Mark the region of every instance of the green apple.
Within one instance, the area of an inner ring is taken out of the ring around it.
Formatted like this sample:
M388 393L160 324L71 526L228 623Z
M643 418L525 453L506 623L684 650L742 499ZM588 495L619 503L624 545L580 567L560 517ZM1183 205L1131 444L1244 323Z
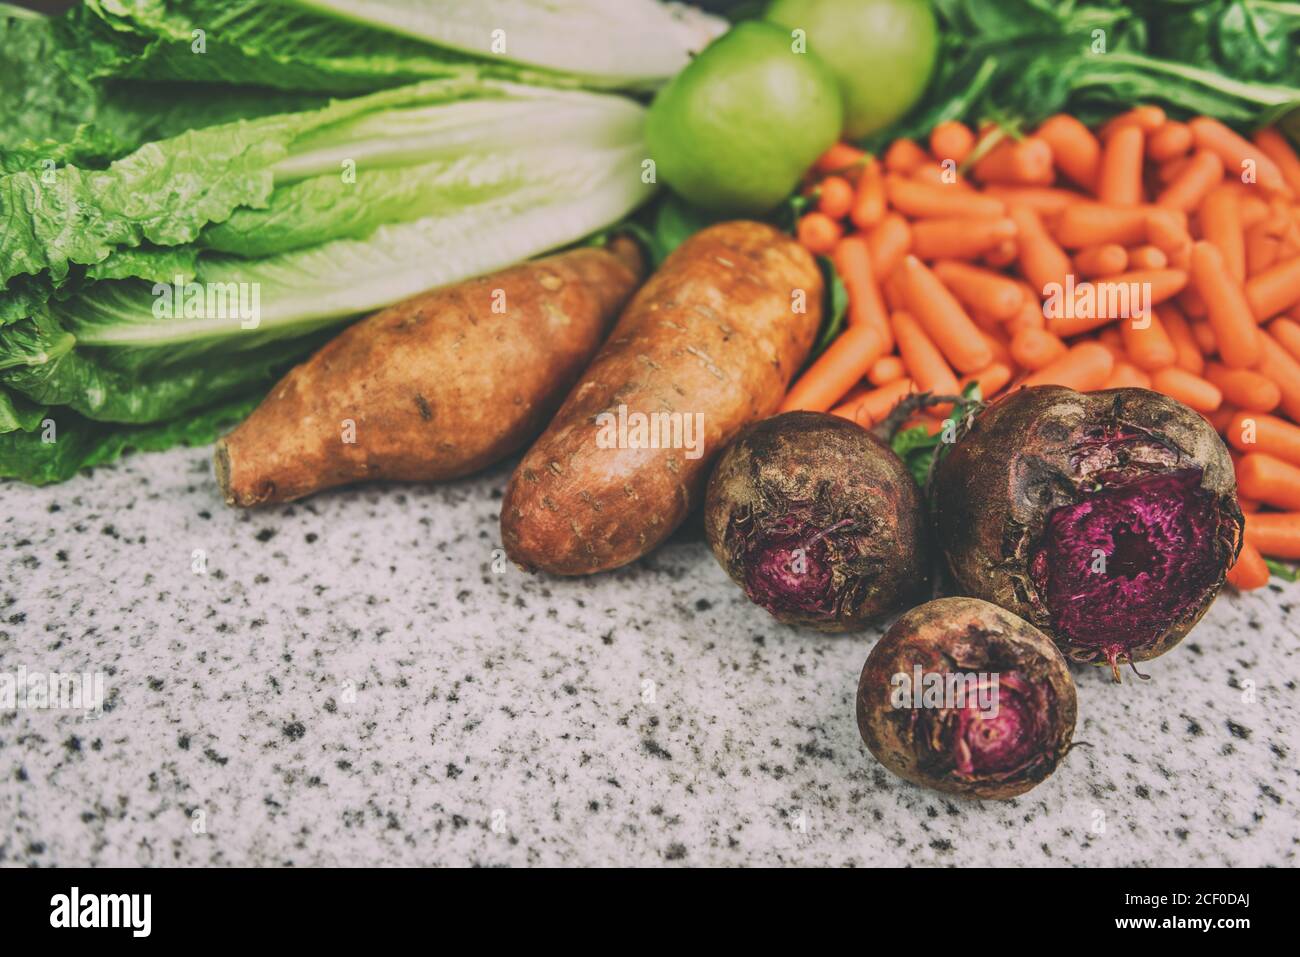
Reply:
M741 22L707 48L656 96L646 122L646 137L659 177L688 202L712 212L729 215L756 215L770 210L790 194L814 160L837 140L841 131L843 110L839 88L830 69L805 49L785 30L761 21Z
M790 31L803 31L809 50L829 66L836 75L845 101L845 139L858 140L887 126L904 115L924 93L936 63L939 35L930 0L773 0L764 18Z

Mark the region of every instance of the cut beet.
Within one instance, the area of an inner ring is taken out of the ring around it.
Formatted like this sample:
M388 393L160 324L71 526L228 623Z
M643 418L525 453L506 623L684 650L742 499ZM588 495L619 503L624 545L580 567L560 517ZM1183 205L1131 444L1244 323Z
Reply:
M1009 798L1023 793L1045 780L1068 754L1076 721L1076 694L1064 657L1045 634L1003 609L979 599L956 597L934 600L904 613L869 652L859 683L856 707L859 730L871 753L889 770L909 781L948 793L977 798Z
M990 716L973 701L955 713L955 733L952 737L951 754L955 774L966 779L1003 779L1024 774L1037 763L1047 760L1048 756L1041 750L1041 743L1050 733L1048 725L1053 702L1051 685L1036 684L1017 672L1005 672L998 676L996 714Z
M1119 389L1083 394L1056 386L1023 388L990 405L970 425L968 431L935 466L931 489L937 540L958 588L1016 613L1052 637L1067 657L1109 666L1118 681L1121 666L1155 658L1176 645L1210 607L1241 546L1243 518L1237 502L1233 463L1220 437L1202 416L1171 398L1143 389Z
M1081 660L1132 661L1192 611L1223 573L1215 545L1219 522L1215 496L1201 487L1201 469L1188 468L1113 485L1105 483L1078 503L1057 508L1049 516L1045 533L1030 562L1030 574L1050 613L1055 634L1069 644L1073 657Z
M775 522L745 547L745 590L749 599L775 615L794 612L823 620L834 620L837 612L838 594L833 585L833 563L838 560L850 560L857 555L851 522L843 521L823 530L808 524L809 515L789 514ZM851 532L837 537L836 532Z
M920 490L901 460L886 445L856 424L824 413L800 411L778 415L747 427L720 457L709 484L705 505L705 531L714 554L732 579L743 586L748 597L783 623L808 626L825 631L860 630L874 619L912 606L929 592L929 550Z

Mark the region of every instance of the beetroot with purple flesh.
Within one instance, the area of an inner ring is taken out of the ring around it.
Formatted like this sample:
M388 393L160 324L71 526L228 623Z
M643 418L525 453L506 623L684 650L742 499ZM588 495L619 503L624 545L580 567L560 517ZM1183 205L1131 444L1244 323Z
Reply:
M901 616L870 652L862 672L857 693L857 721L862 738L874 756L892 772L913 783L949 793L976 798L1011 798L1032 788L1049 776L1069 751L1076 718L1076 693L1064 659L1048 637L1025 621L992 604L971 598L943 598L922 605Z
M859 629L875 618L910 606L929 593L929 559L920 491L901 460L886 445L855 423L822 413L790 412L750 425L722 455L710 480L705 505L705 530L713 552L733 580L743 586L749 598L785 623L808 625L826 632Z
M1233 464L1216 430L1197 413L1171 398L1143 389L1119 389L1083 394L1059 387L1035 387L1015 392L986 409L935 468L932 489L937 542L961 591L1003 606L1048 633L1071 659L1109 665L1117 681L1120 666L1154 658L1176 645L1211 605L1240 548L1243 519L1237 503Z

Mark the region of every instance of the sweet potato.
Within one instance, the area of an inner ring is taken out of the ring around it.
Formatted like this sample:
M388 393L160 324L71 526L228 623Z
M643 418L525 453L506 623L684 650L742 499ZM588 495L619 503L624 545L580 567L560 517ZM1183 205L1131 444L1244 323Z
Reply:
M806 359L821 321L822 278L812 256L791 238L762 223L741 221L718 224L695 234L672 254L626 308L611 336L545 432L516 468L504 496L501 531L507 555L519 565L562 575L588 574L619 567L648 553L670 535L702 497L712 461L745 424L775 412L792 377ZM637 425L652 416L656 427L639 431Z
M242 506L289 501L323 489L364 480L445 480L475 472L517 451L538 434L599 345L641 278L642 260L632 241L617 239L608 249L585 248L518 265L501 272L440 289L391 307L353 325L284 377L250 417L216 445L215 474L227 503Z

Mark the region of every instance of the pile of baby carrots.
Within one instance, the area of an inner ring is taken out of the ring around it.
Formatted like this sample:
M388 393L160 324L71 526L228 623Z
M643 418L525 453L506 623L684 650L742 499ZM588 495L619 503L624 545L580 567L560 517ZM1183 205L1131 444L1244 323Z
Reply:
M808 176L811 206L796 226L799 239L813 253L830 257L850 299L845 328L792 387L782 408L828 411L866 426L880 421L910 393L957 394L976 381L985 400L1024 385L1056 384L1083 391L1132 386L1158 390L1199 411L1225 436L1236 464L1241 505L1247 516L1246 541L1229 580L1240 589L1262 588L1270 578L1264 557L1300 560L1300 158L1279 132L1263 128L1249 140L1213 118L1171 119L1157 106L1138 106L1093 132L1073 116L1054 115L1029 136L947 122L932 130L927 149L913 140L896 140L880 158L840 143L823 155ZM1070 289L1086 305L1090 293L1100 308L1060 308ZM941 419L924 413L911 422L941 429Z

